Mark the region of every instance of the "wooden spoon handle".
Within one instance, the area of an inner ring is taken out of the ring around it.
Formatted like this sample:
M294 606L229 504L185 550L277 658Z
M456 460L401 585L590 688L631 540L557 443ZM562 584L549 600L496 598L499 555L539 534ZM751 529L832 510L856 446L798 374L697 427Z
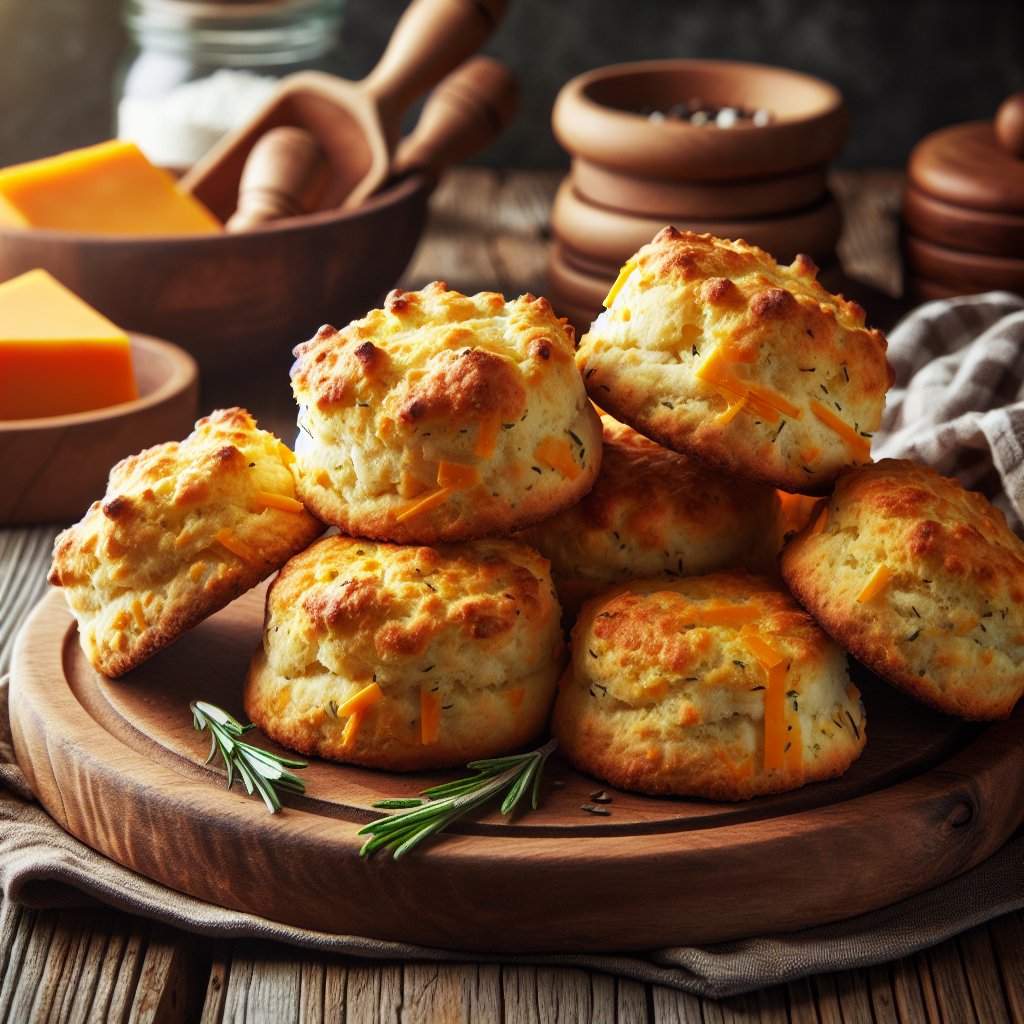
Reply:
M476 57L458 68L445 78L427 100L414 131L399 143L393 164L393 173L399 175L414 170L427 170L439 177L445 168L468 158L492 143L508 126L518 110L520 95L519 83L513 72L499 61L488 57Z
M376 103L382 128L389 146L394 147L399 134L402 115L414 99L430 89L477 50L503 16L508 0L412 0L400 19L377 66L359 85Z

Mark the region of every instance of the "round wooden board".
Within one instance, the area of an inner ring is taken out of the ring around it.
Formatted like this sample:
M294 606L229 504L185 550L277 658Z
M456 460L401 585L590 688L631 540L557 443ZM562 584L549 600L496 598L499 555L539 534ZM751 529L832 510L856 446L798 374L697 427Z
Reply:
M54 592L41 602L22 631L13 656L10 707L17 759L44 807L63 827L96 850L154 880L219 905L310 929L475 951L633 950L781 932L859 914L931 887L977 863L1000 846L1024 818L1024 705L1007 722L975 727L932 713L870 678L863 680L870 736L865 754L844 778L775 797L734 804L638 797L604 787L553 758L545 775L540 810L509 822L496 813L464 824L395 862L389 855L360 858L358 827L375 817L374 800L412 794L454 773L402 776L314 761L303 773L308 795L289 797L281 814L269 815L261 801L225 788L223 772L204 765L209 738L192 730L189 701L201 697L240 714L241 683L252 651L261 637L263 587L229 606L123 680L100 677L86 664L61 593ZM606 818L581 809L601 787L612 797Z

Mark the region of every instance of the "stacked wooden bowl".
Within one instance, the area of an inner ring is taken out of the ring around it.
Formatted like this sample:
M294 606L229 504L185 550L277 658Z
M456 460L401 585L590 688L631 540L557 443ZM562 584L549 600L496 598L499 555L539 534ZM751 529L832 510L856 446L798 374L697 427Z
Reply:
M1016 93L1001 105L994 121L975 121L947 127L928 136L916 146L909 157L903 216L903 244L906 273L906 291L915 298L924 300L1005 288L1024 293L1024 93Z
M827 186L827 166L841 148L848 130L848 115L839 91L821 80L785 69L739 62L666 60L617 65L589 72L570 81L557 96L552 118L555 136L572 157L571 172L561 184L550 215L553 237L548 266L549 298L581 330L590 325L622 263L666 225L748 241L767 250L780 261L787 262L803 251L825 268L832 262L841 224L839 209Z

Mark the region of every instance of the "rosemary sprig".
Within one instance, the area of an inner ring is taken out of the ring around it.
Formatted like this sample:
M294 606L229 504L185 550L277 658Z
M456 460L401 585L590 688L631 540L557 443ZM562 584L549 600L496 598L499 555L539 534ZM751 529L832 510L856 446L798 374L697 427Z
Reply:
M211 735L211 747L207 765L219 751L226 768L228 789L232 788L236 772L250 796L257 790L270 812L275 814L281 807L278 790L302 794L306 790L303 781L286 769L307 767L307 762L283 757L242 741L240 737L255 727L252 723L243 725L226 711L207 702L195 701L190 704L193 717L193 726L198 732L208 728Z
M557 740L551 739L541 747L527 753L471 762L466 766L477 774L422 791L420 799L385 800L374 804L377 809L402 809L401 813L379 819L363 827L358 834L371 836L361 848L360 854L365 856L380 848L393 849L393 858L398 859L429 836L444 829L459 818L469 814L507 790L500 807L502 815L510 815L528 791L532 808L537 809L541 775L547 759L557 745Z

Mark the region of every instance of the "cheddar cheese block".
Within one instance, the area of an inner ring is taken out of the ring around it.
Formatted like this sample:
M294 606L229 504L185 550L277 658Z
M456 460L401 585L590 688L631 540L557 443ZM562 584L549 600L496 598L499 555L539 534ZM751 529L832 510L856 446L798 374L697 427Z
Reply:
M223 226L200 202L178 188L171 175L151 164L134 143L115 140L0 170L0 227L41 228L132 235L171 235L219 232Z
M19 419L70 414L118 404L138 397L127 335L43 270L34 270L0 284L0 419Z

